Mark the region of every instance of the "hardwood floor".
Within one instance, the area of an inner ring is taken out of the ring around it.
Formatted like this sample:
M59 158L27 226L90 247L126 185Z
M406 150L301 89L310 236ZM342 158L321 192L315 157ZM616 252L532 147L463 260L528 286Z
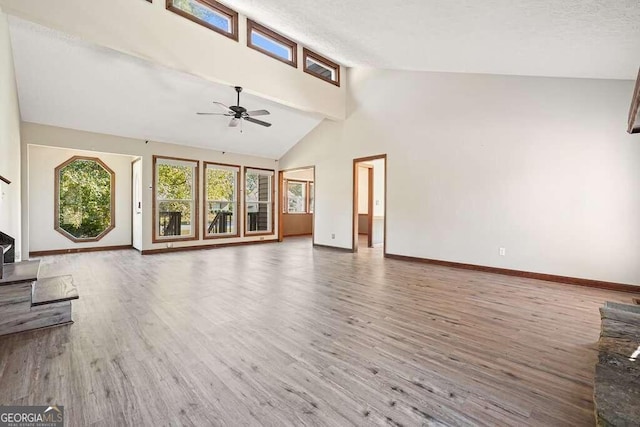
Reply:
M594 425L592 387L599 329L598 307L606 300L630 302L633 295L595 289L384 259L374 249L354 254L310 247L308 238L288 238L281 244L247 246L141 257L134 251L100 252L43 257L41 277L72 274L81 298L74 302L74 325L0 337L0 404L64 404L68 426L103 425L333 425L492 425Z

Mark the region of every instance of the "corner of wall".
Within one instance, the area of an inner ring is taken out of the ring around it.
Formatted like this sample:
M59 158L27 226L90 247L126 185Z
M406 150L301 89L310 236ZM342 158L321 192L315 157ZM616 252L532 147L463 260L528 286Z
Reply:
M21 193L22 189L20 123L20 114L18 102L17 88L7 16L0 8L0 87L8 89L0 92L0 174L11 181L10 185L0 183L0 229L16 239L16 258L23 258L21 220Z

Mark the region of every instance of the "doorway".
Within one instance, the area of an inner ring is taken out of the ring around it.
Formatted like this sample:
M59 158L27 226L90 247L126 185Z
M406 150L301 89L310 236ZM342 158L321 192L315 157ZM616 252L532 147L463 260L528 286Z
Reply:
M353 166L353 231L352 250L356 253L361 246L372 249L382 248L382 253L386 255L386 181L387 173L386 154L354 159Z
M279 186L281 198L281 202L279 212L279 241L282 242L285 238L296 237L301 238L305 236L310 237L313 244L315 200L315 167L306 167L292 170L279 171Z

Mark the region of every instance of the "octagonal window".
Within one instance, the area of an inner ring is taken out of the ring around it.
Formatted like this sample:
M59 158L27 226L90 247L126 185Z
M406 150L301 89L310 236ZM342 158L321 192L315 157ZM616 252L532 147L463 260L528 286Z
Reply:
M115 174L107 165L97 158L75 156L55 168L56 190L55 229L66 237L76 242L95 241L99 240L115 227Z

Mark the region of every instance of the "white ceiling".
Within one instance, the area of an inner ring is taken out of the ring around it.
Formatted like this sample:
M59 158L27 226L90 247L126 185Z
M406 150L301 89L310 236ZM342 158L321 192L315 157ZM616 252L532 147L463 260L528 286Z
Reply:
M321 117L306 113L244 93L240 103L249 110L268 109L272 115L259 118L274 124L270 129L245 122L243 129L227 127L229 117L196 116L196 112L219 112L211 101L220 101L228 105L235 105L235 91L230 87L207 81L197 77L158 66L146 61L83 42L64 34L11 16L10 26L22 120L32 122L114 135L187 145L269 158L278 159L321 121Z
M635 79L640 63L640 2L635 0L326 0L221 0L230 6L347 66L361 66L394 69L569 77Z

